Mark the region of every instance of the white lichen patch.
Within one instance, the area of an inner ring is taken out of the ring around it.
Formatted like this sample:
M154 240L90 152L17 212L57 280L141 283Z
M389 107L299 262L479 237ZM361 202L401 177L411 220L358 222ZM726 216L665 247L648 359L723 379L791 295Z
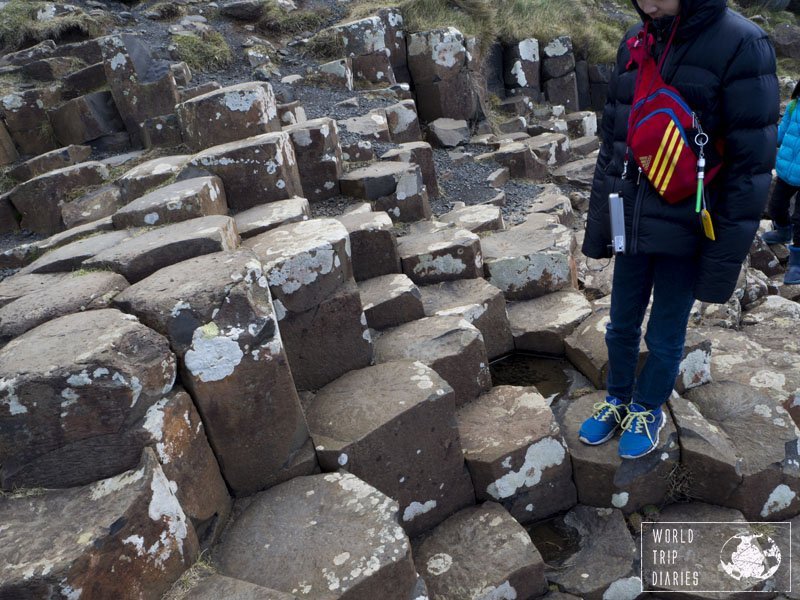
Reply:
M539 42L535 39L529 38L519 42L518 47L520 58L525 61L538 62L539 60Z
M8 409L9 413L13 416L27 413L28 411L27 407L20 402L15 389L15 379L0 378L0 405L5 405Z
M99 500L132 484L142 479L144 475L144 469L141 469L133 471L129 471L113 477L96 482L91 487L91 496L92 500Z
M415 519L415 518L432 510L437 506L437 502L434 500L429 500L423 503L415 501L410 503L405 509L403 513L403 521L409 522Z
M143 220L145 224L150 225L155 225L159 221L160 217L157 212L152 212L144 215Z
M463 261L449 254L434 257L430 254L424 254L419 257L418 262L413 268L413 272L417 275L458 275L464 272L467 267Z
M434 576L439 576L449 571L453 564L452 556L445 553L438 553L429 558L426 564L426 569L428 573Z
M487 486L487 493L497 500L512 497L519 489L532 487L539 483L545 469L562 464L566 456L566 451L564 447L558 440L549 437L532 444L527 450L524 462L519 470L510 472Z
M765 518L771 515L779 512L789 507L795 499L797 495L790 487L784 484L779 484L772 492L762 508L760 515Z
M749 384L755 387L769 389L782 389L786 383L786 377L781 373L765 370L761 370L751 377Z
M634 600L640 596L642 588L642 583L639 577L632 576L627 578L617 580L612 583L603 594L603 600Z
M154 471L150 486L152 494L148 509L148 516L154 521L162 524L164 528L158 539L147 549L147 553L158 568L163 568L164 563L168 560L176 548L183 559L183 543L188 533L186 517L175 494L178 485L173 481L169 481L159 467Z
M162 464L166 464L170 462L170 457L166 450L163 440L164 436L164 408L169 400L162 399L150 407L145 415L143 426L146 431L148 431L156 442L156 450Z
M191 306L189 302L180 300L175 303L172 309L170 315L174 318L178 317L181 311L186 310L190 310Z
M509 581L506 581L499 586L490 586L481 590L476 597L482 600L517 600L518 597L517 592L511 585Z
M220 381L231 375L242 360L244 354L237 341L239 331L230 331L226 334L220 331L216 324L212 322L195 330L193 334L192 345L185 355L185 364L190 373L204 382Z
M629 492L620 492L618 493L613 493L611 499L612 505L617 508L622 508L627 505L629 498Z

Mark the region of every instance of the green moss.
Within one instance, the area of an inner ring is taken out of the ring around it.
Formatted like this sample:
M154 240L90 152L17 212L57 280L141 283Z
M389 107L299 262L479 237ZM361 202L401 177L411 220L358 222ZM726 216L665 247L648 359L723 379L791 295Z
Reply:
M177 48L177 52L181 60L187 63L191 69L202 71L210 71L222 69L230 64L234 59L230 48L222 35L214 31L196 35L178 35L173 38L173 42Z

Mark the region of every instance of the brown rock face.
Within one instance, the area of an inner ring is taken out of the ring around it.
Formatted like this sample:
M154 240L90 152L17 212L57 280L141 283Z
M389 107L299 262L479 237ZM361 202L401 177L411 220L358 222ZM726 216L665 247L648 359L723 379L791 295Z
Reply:
M0 519L4 525L0 533L0 563L4 564L0 592L1 598L111 598L129 600L160 597L195 559L198 549L195 532L176 498L174 484L165 476L152 450L146 448L138 465L134 460L133 469L86 486L64 490L48 490L31 497L7 497L0 504Z
M115 105L110 92L95 92L74 99L64 103L49 112L49 116L56 137L61 144L81 144L107 135L111 135L124 130L124 125Z
M91 153L91 148L87 146L71 145L41 155L27 161L13 168L10 172L11 176L18 181L25 181L51 171L71 166L86 161L89 157Z
M338 135L338 127L335 120L328 118L322 118L295 124L284 129L292 139L303 189L309 201L320 200L335 196L340 193L339 179L342 173L342 158Z
M0 352L0 457L3 489L20 486L69 487L84 484L117 474L135 465L144 444L134 425L152 405L172 388L176 372L175 360L165 339L129 316L111 308L65 316L41 325L9 343Z

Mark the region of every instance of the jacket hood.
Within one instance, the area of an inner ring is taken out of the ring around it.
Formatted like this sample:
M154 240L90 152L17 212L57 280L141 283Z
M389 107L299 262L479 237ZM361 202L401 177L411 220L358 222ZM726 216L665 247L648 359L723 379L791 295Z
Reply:
M727 0L680 0L680 24L677 36L681 38L689 38L698 34L703 28L707 27L721 16L727 8ZM643 22L652 21L652 19L648 16L639 8L637 0L632 0L633 5Z

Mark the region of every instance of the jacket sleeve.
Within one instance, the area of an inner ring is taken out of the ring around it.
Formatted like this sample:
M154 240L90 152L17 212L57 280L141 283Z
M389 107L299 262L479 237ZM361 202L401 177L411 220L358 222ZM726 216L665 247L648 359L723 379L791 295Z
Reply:
M792 109L788 108L791 107L791 103L790 103L781 120L778 130L778 138L777 143L779 147L783 143L783 139L788 128L793 113L793 109L796 110L796 104Z
M733 292L743 262L753 241L766 201L775 160L779 111L779 96L774 49L765 36L745 41L729 64L722 81L720 106L725 164L719 183L715 182L718 192L713 205L709 207L715 230L716 242L703 237L698 278L695 288L695 296L698 300L715 303L727 302Z

